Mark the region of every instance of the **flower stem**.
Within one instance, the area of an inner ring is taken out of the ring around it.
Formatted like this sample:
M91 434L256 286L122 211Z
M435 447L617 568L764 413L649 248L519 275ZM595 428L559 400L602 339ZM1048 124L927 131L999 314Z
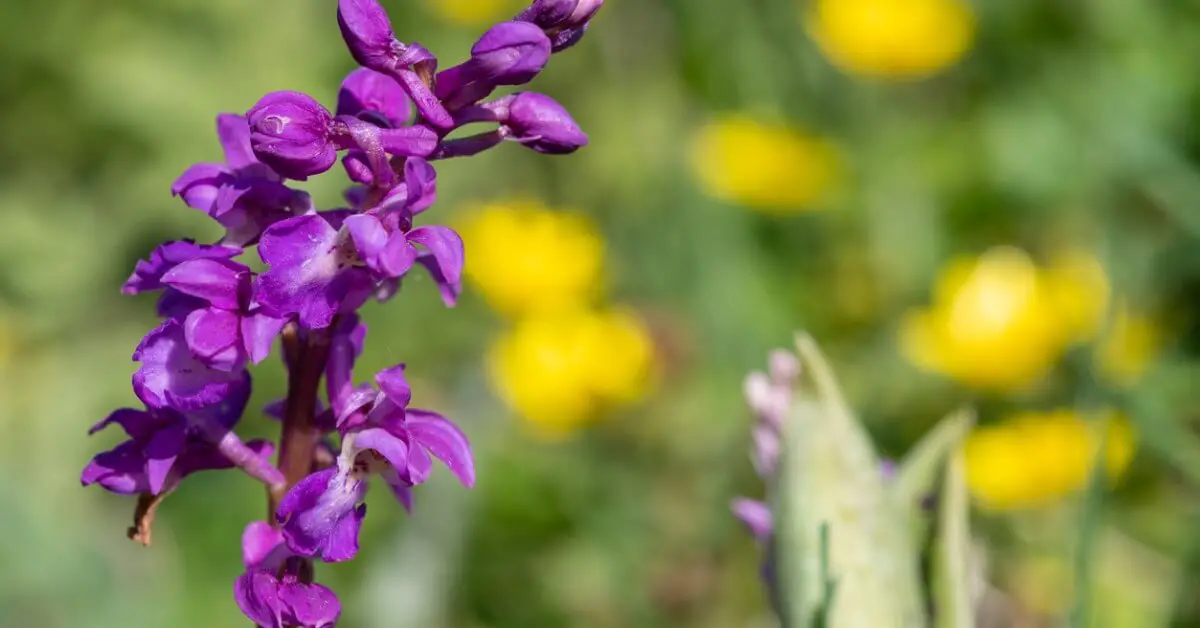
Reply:
M277 465L286 480L282 486L273 487L269 492L269 506L268 519L275 527L279 525L275 518L275 513L281 500L289 489L310 473L320 434L314 423L318 389L329 351L330 344L327 330L309 330L305 337L301 336L299 328L295 323L291 323L282 331L284 351L288 367L288 388L282 425Z
M261 456L242 441L236 433L223 428L212 421L197 417L192 419L191 424L232 463L251 477L261 482L269 488L278 491L285 490L286 478L265 456Z
M147 546L151 545L152 537L152 527L158 505L166 497L167 491L156 495L145 493L139 495L133 519L134 523L127 531L128 538Z

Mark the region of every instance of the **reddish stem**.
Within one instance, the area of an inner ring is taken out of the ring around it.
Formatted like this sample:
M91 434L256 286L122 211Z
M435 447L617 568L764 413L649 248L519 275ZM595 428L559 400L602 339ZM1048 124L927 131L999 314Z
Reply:
M280 502L288 490L309 474L312 469L316 447L321 435L314 425L318 390L327 359L330 345L327 330L309 330L305 338L301 338L298 326L293 322L285 328L282 334L285 358L288 365L288 388L282 425L277 465L285 477L286 483L269 491L269 508L268 519L275 527L280 526L275 518L275 513Z

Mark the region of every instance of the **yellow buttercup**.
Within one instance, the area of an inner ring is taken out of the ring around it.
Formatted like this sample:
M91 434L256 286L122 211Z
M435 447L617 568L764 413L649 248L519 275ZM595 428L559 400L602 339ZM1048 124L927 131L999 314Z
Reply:
M518 316L574 308L592 301L603 292L603 246L596 225L583 214L551 209L536 201L513 201L488 204L469 212L457 227L468 251L464 275L492 307L503 315Z
M1105 442L1102 459L1111 480L1118 478L1127 467L1136 449L1135 434L1127 420L1111 413L1104 417L1090 422L1073 410L1061 409L1048 412L1028 412L1015 415L998 424L976 429L964 444L968 488L981 507L993 510L1010 510L1030 508L1050 504L1087 486L1100 441Z
M1067 254L1047 268L1039 268L1025 252L1011 247L996 247L975 258L960 258L947 265L936 282L932 306L909 313L901 329L901 350L917 365L976 388L998 390L1022 389L1041 378L1072 343L1092 337L1102 326L1109 298L1108 282L1099 264L1085 254Z
M596 419L607 409L635 401L645 392L653 377L654 352L649 333L642 321L628 312L571 310L522 319L494 343L488 357L490 381L498 394L535 432L548 436L564 436Z
M691 146L691 165L693 173L703 192L712 197L773 213L791 213L815 209L836 179L839 169L836 152L829 142L784 125L759 120L743 115L730 115L713 120L700 129Z
M872 78L903 79L924 77L950 66L964 56L971 46L974 37L975 25L973 14L961 0L815 0L807 15L806 23L808 30L822 52L833 64L848 73Z

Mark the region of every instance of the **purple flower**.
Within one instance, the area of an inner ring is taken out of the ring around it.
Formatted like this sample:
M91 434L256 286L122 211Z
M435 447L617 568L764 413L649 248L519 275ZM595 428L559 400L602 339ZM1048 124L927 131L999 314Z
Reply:
M293 190L282 183L278 174L257 159L251 149L250 130L245 117L226 113L217 117L217 131L226 159L226 164L204 163L192 165L173 184L172 193L183 198L187 206L206 212L227 229L223 243L241 246L253 243L265 227L279 220L311 210L311 198L304 192Z
M277 571L283 564L286 559L292 556L283 541L282 533L264 521L253 521L245 527L242 537L242 548L243 562L246 568Z
M379 391L366 387L332 392L339 430L344 434L336 467L311 474L295 486L285 497L276 513L289 548L300 555L318 557L328 562L349 560L358 550L358 532L366 512L365 497L367 477L380 474L403 506L411 508L411 487L427 480L432 469L431 455L442 460L464 485L473 486L476 477L468 439L452 422L434 412L408 408L411 392L403 373L404 365L399 365L380 372L376 378ZM346 382L348 374L330 372L329 377L332 382ZM349 371L353 361L342 358L334 368Z
M380 439L392 438L407 448L407 466L393 465L400 479L412 486L427 481L432 468L431 454L441 460L466 487L473 486L475 481L474 463L469 443L465 435L449 420L435 412L407 407L411 397L411 390L404 375L405 365L401 364L382 370L375 379L380 391L376 394L363 394L363 388L351 396L339 407L335 408L339 429L352 434L358 429L373 430L377 428L383 432L372 436L371 443L378 443ZM360 437L355 443L359 448L369 448ZM343 443L343 456L347 445Z
M248 268L233 261L218 259L195 259L181 263L164 275L161 281L184 294L202 300L206 306L190 312L184 320L184 334L192 354L211 368L228 371L240 369L248 359L254 363L261 362L268 354L274 339L286 323L285 319L266 315L252 299L252 274Z
M391 209L373 213L347 215L345 211L298 217L274 225L265 233L259 246L260 256L271 267L259 280L257 297L266 311L278 316L298 314L303 325L310 328L326 328L337 313L354 311L370 297L379 281L401 277L418 261L428 267L447 293L457 294L461 281L463 250L461 238L447 227L428 226L411 229L410 215L388 217ZM408 187L396 189L414 190L414 202L427 197L425 190L418 191L417 178L412 178ZM402 205L406 207L409 200L406 194Z
M227 260L242 254L242 249L228 246L208 245L199 245L190 240L181 240L164 243L155 249L148 260L139 260L132 275L121 288L124 294L135 294L147 291L163 290L157 305L158 314L165 318L184 318L193 311L206 305L204 301L182 293L164 284L161 278L168 272L183 262L195 259L210 259Z
M431 89L437 65L437 59L419 44L405 44L397 40L386 12L376 0L339 0L337 13L340 30L352 56L360 65L395 78L404 89L424 120L440 129L450 129L453 124L453 119Z
M437 134L424 126L393 128L382 128L351 115L334 116L312 97L298 92L282 91L268 94L246 113L252 134L250 138L253 151L259 158L285 177L302 180L330 169L336 160L337 150L357 148L364 152L379 177L386 164L386 155L423 156L431 154L437 146Z
M310 474L294 486L282 500L276 513L276 518L282 525L282 532L290 550L302 556L317 557L326 562L339 562L349 560L358 552L358 536L362 521L366 514L366 504L362 503L366 490L366 480L361 474L339 466Z
M161 289L165 287L161 280L163 275L182 262L194 259L230 259L241 254L243 249L228 246L196 244L192 239L165 242L154 249L148 259L137 262L133 273L123 286L120 292L130 295Z
M339 90L336 115L356 116L382 127L400 128L407 125L411 115L411 103L402 87L391 76L377 72L368 68L358 68L350 73L343 81Z
M517 16L517 20L531 22L546 31L553 41L553 52L560 52L572 46L580 40L586 31L590 21L602 6L604 0L536 0L533 4Z
M243 442L231 431L242 415L250 394L250 381L247 373L225 399L202 410L184 413L169 408L119 409L92 427L88 434L93 434L113 424L121 426L130 439L94 457L81 473L82 485L98 484L111 492L123 494L145 493L158 494L173 490L185 476L195 472L240 466L267 483L283 481L267 460L273 450L271 443L264 441Z
M242 548L246 571L235 581L234 592L237 605L247 617L263 628L325 628L334 626L340 615L340 604L335 594L323 585L311 583L312 569L305 559L294 556L287 548L279 531L272 528L265 522L256 521L249 524L243 533Z
M337 313L354 311L368 299L375 284L359 256L348 230L342 228L348 212L325 212L320 214L297 217L274 225L265 232L258 248L262 260L269 265L269 270L259 277L256 297L266 310L278 316L297 314L302 325L313 329L328 327Z
M453 111L474 103L488 96L499 85L521 85L529 82L544 68L551 54L551 42L541 28L528 22L513 21L501 23L488 30L472 47L470 59L464 63L442 72L437 76L436 93L448 110Z
M329 628L334 627L341 613L340 603L335 593L323 585L301 583L296 575L302 569L297 566L285 571L282 579L267 571L249 570L236 580L234 589L235 599L242 612L260 628ZM297 560L288 564L298 564Z
M168 319L145 336L133 355L133 360L143 363L132 377L133 388L139 399L150 408L172 408L182 411L194 410L217 403L228 396L241 377L242 373L213 369L190 351L184 323L177 319Z

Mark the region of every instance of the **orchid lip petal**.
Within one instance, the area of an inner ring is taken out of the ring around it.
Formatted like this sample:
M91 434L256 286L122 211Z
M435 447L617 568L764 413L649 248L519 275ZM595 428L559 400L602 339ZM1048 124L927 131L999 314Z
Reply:
M470 487L475 483L475 468L471 448L467 437L455 424L439 414L430 411L410 408L406 413L405 428L415 442L426 449L445 464L465 486Z

